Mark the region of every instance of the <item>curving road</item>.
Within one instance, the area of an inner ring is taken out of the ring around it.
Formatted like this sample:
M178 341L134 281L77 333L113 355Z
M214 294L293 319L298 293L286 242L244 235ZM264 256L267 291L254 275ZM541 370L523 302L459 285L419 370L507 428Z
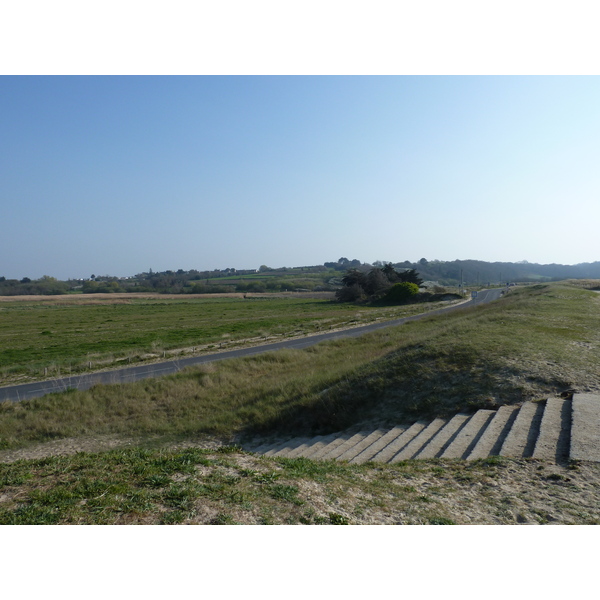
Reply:
M480 291L476 298L460 304L409 317L362 326L335 332L308 336L304 338L291 340L211 354L108 371L4 387L0 387L0 402L7 401L17 402L23 400L43 396L49 393L63 391L72 388L84 390L98 384L128 383L148 378L161 376L175 373L189 366L257 354L287 348L302 349L326 340L359 336L378 329L398 325L425 317L464 308L498 299L502 292L501 288Z

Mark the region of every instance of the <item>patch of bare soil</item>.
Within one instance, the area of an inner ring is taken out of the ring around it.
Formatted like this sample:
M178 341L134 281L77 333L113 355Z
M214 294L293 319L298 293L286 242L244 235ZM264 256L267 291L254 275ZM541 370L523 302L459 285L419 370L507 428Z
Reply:
M411 485L437 505L457 524L600 524L600 506L598 502L600 491L600 463L582 463L575 466L559 465L550 462L523 459L505 461L497 476L479 476L466 470L433 477L429 475L411 479ZM389 515L384 522L391 523L400 516L399 522L403 522L401 515Z

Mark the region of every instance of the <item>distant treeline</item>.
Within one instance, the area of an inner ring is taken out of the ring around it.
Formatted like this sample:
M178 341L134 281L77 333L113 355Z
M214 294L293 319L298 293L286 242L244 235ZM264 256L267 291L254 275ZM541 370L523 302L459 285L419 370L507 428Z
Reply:
M466 285L492 285L510 282L534 282L570 279L600 279L600 262L569 265L499 262L492 263L474 260L443 261L422 259L415 263L408 261L393 263L378 261L371 264L343 257L334 262L327 262L322 265L288 268L271 268L265 265L253 270L239 270L232 268L211 271L185 270L157 272L149 271L125 278L107 275L101 276L91 275L88 279L61 281L46 275L34 281L26 277L20 280L0 277L0 295L52 295L70 293L103 293L126 292L190 293L263 292L298 291L335 291L342 287L344 274L355 270L367 273L374 267L382 268L389 263L399 272L414 269L424 282L433 282L442 286L455 286L462 281Z
M71 288L70 283L58 280L54 278L46 275L41 278L36 280L32 280L26 277L20 280L12 279L7 279L4 277L0 277L0 295L4 296L21 295L56 295L68 293Z
M421 259L418 263L402 263L403 266L417 268L422 278L426 280L438 281L442 285L454 285L462 280L465 285L484 285L511 282L523 282L556 281L568 279L600 279L600 261L571 265L549 264L541 265L524 261L515 263L505 262L496 262L492 263L475 260L468 260L442 261Z
M340 284L335 278L339 273L322 265L306 267L272 269L263 265L260 269L240 270L233 268L210 271L185 270L157 272L150 271L130 277L101 276L91 275L89 279L60 281L52 277L45 276L37 280L32 280L26 277L20 280L0 277L0 296L27 295L50 295L72 293L125 293L144 292L178 294L202 294L207 293L305 291L334 291Z

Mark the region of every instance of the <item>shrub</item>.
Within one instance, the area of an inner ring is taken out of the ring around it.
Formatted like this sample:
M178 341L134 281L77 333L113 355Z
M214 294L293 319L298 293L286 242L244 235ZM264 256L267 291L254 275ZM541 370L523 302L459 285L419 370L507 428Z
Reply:
M408 282L396 283L389 289L384 298L385 301L396 303L401 303L406 302L415 297L419 293L419 288L417 284Z

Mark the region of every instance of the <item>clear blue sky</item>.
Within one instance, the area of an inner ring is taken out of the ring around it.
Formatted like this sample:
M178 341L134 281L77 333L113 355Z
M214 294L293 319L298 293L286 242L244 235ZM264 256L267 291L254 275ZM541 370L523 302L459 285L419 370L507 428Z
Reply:
M121 276L152 270L279 267L319 264L344 256L367 262L430 259L471 259L570 264L600 260L598 229L600 215L600 77L468 76L184 76L70 76L1 76L0 81L0 274L10 278L53 276L63 279L105 274Z

